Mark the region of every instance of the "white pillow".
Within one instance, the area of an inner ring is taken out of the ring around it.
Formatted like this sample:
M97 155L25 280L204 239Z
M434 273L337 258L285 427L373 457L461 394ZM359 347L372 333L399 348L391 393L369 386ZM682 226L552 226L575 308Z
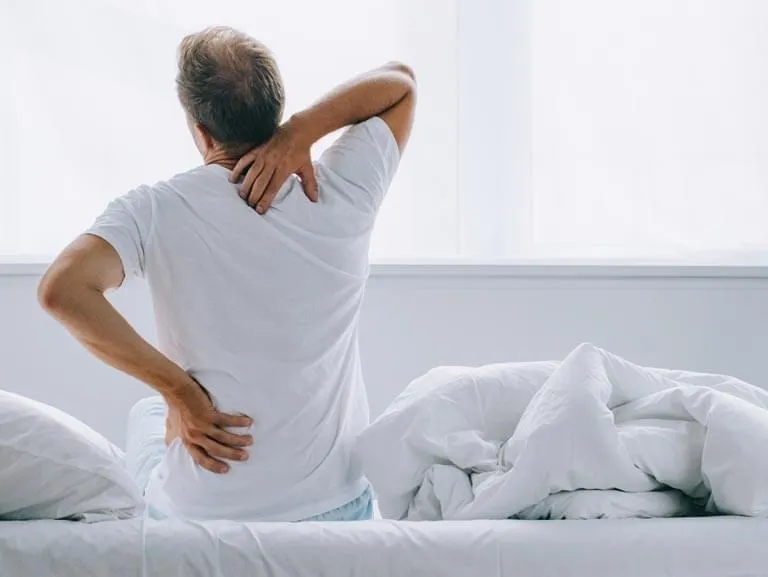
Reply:
M144 500L135 484L122 467L123 453L99 434L75 418L52 407L15 394L0 390L0 520L67 519L90 521L131 517L141 513Z

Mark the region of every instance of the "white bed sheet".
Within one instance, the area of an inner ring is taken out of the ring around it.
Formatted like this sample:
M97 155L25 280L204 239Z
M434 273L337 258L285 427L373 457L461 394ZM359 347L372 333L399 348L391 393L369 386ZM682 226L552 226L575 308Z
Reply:
M408 576L453 577L546 577L567 575L575 577L747 577L768 575L768 519L716 517L692 519L646 519L567 521L456 521L415 523L387 521L327 524L243 524L226 522L197 524L172 521L147 522L144 533L139 519L89 525L50 521L0 524L0 576L5 577L109 577L217 577L244 576L294 577L299 576L360 577Z

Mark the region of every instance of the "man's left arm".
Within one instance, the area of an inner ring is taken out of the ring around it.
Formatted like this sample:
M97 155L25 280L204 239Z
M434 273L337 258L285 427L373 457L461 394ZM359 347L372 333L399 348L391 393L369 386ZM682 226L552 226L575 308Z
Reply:
M227 431L225 427L250 427L251 419L241 415L227 415L217 411L200 385L186 372L140 336L106 298L104 292L121 285L125 276L123 260L115 248L99 236L85 234L68 246L49 268L39 285L38 295L41 306L62 324L90 351L106 363L148 384L165 398L177 433L195 461L201 466L213 472L224 473L230 468L223 460L243 461L248 457L244 449L253 441L248 435L237 435Z
M187 385L191 379L183 370L164 356L138 334L105 297L105 291L121 286L124 278L123 266L118 254L109 243L99 237L87 234L78 238L62 252L45 274L38 288L38 297L43 308L59 321L90 351L103 361L120 370L150 385L164 396L171 396Z

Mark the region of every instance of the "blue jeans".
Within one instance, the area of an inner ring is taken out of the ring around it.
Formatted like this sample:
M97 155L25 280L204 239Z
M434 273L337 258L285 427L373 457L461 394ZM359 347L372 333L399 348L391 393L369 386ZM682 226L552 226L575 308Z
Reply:
M137 402L129 413L127 429L126 454L126 470L136 483L142 492L144 492L154 469L159 466L166 452L165 437L165 424L167 407L162 397L157 396L143 399ZM345 505L333 510L302 521L353 521L370 520L373 516L373 495L369 486L360 496ZM164 518L163 514L150 506L149 516L156 519Z

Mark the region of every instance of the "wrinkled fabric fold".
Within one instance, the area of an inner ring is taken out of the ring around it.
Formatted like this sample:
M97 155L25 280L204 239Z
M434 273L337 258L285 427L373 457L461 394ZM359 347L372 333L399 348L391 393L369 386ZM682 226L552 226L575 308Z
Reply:
M641 367L592 345L583 344L561 362L511 363L477 368L441 366L413 382L361 436L356 447L367 476L377 492L382 515L387 518L417 520L453 519L663 517L708 513L768 516L768 392L732 377Z

